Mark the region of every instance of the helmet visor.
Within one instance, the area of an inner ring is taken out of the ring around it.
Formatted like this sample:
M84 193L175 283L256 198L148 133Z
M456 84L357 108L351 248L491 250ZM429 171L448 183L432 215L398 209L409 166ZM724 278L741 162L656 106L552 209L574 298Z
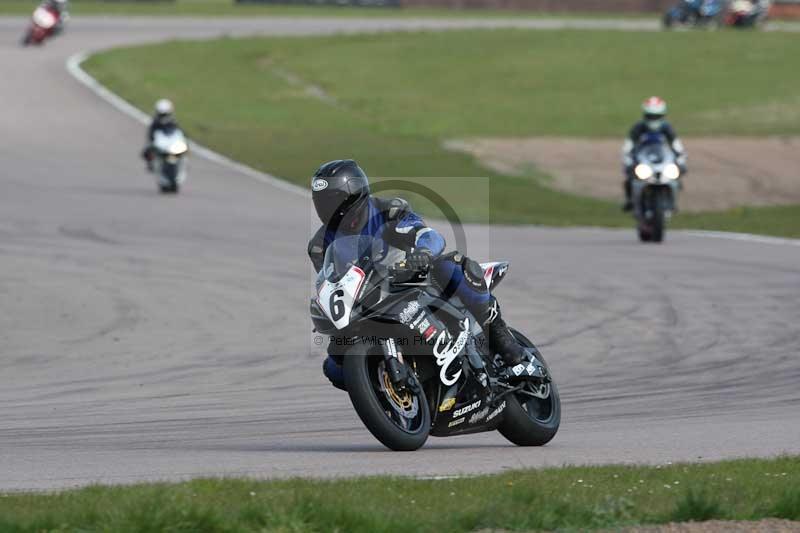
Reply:
M351 195L343 191L332 190L324 193L312 195L318 217L325 226L335 231L342 231L352 234L359 233L366 223L369 210L368 195Z

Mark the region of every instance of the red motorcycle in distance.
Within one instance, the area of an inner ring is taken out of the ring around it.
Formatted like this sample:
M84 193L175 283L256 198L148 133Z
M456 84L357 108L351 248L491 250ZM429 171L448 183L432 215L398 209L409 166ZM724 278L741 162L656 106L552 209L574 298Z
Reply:
M48 37L52 37L57 31L60 25L61 19L61 14L53 8L45 6L39 6L33 13L30 26L23 37L21 42L22 46L35 45L41 45Z
M767 20L770 4L769 0L760 0L756 1L744 0L735 0L730 4L725 21L727 26L742 28L757 28L763 25Z

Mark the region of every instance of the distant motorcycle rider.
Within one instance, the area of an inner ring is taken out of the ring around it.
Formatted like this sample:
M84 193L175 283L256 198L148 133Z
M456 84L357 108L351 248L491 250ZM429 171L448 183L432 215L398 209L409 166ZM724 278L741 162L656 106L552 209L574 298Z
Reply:
M308 254L317 273L321 270L326 249L337 237L349 235L362 235L380 238L389 245L406 252L406 263L416 270L430 269L432 278L445 297L456 294L482 326L492 351L501 355L509 369L526 360L527 354L514 338L503 319L497 301L488 291L481 266L476 262L457 252L444 254L445 240L438 232L427 226L421 217L412 211L408 203L401 198L387 199L372 196L367 176L354 160L335 160L324 164L315 172L311 183L313 203L322 225L311 238L308 247ZM323 365L323 371L335 387L345 389L343 375L341 356L331 352L329 346L329 354Z
M58 18L56 24L53 28L53 35L57 35L63 31L65 22L69 19L68 4L68 0L46 0L39 6L52 11L58 14Z
M634 171L636 164L635 155L642 142L654 134L661 135L676 156L676 163L681 171L681 176L687 172L686 161L686 154L684 146L672 127L665 119L667 112L667 105L665 101L657 96L652 96L642 103L643 118L634 124L624 142L622 154L625 178L624 183L625 202L623 206L623 211L630 211L633 207L631 195L632 184L635 177Z
M154 169L155 149L153 145L156 131L168 133L179 127L174 115L174 105L169 99L159 99L155 105L155 112L147 133L147 144L142 153L142 157L145 159L149 171L152 172Z
M738 25L745 26L755 26L765 21L768 17L771 6L771 0L740 0L731 3L730 10L734 12L741 11L746 15L738 21Z

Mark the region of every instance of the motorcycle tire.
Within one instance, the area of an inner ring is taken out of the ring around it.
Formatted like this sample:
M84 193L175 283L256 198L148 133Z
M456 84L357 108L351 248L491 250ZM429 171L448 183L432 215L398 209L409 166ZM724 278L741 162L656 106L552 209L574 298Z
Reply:
M21 38L20 44L22 47L26 47L32 44L33 39L32 38L32 31L28 30L23 36L22 40Z
M550 394L546 400L537 399L515 393L506 396L507 406L503 414L503 419L498 428L499 432L509 441L519 446L543 446L555 437L560 425L561 415L560 397L554 380L550 385ZM539 360L547 366L546 362L530 340L512 327L512 332L520 344L535 351ZM525 399L523 404L521 397Z
M177 194L179 191L179 185L177 181L173 178L169 178L169 184L160 184L159 187L161 193L168 194Z
M392 407L388 398L381 389L377 370L383 362L383 355L369 355L363 345L360 349L352 350L344 358L343 370L349 396L356 413L373 436L388 448L397 451L411 451L419 449L426 441L429 435L431 424L430 408L424 392L414 395L418 403L415 418L416 427L411 430L402 428L400 424L392 419ZM418 383L420 391L423 387ZM412 379L416 379L412 372Z
M666 218L664 204L664 200L660 194L656 200L653 212L653 216L651 222L652 231L651 234L651 241L658 243L662 242L664 238Z

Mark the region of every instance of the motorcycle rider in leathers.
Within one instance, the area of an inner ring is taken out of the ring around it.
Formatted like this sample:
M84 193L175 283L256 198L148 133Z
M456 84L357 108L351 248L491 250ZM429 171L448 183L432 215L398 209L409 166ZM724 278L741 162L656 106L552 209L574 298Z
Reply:
M624 183L625 201L623 205L623 211L630 211L633 207L631 195L632 184L635 177L634 171L636 164L635 155L642 142L651 134L655 133L663 136L676 157L676 163L681 171L681 177L687 172L686 161L686 154L684 146L672 127L665 119L667 111L667 103L662 99L653 95L642 103L643 118L634 124L624 142L622 154L625 179Z
M321 271L326 249L338 236L365 235L380 238L389 245L406 252L406 263L415 270L429 269L434 283L441 289L444 296L456 295L483 327L492 353L500 354L509 369L525 361L529 355L514 338L502 317L496 299L488 291L481 266L473 260L457 252L444 254L445 240L438 232L427 226L421 217L412 211L408 203L401 198L383 199L371 195L367 176L354 160L335 160L321 165L312 178L312 199L322 225L310 239L308 253L316 272ZM323 365L323 371L335 387L345 390L341 356L333 353L329 345L329 354ZM524 372L519 378L526 379Z
M179 128L175 115L175 111L174 104L169 99L159 99L156 103L153 117L147 131L147 143L142 152L142 157L146 162L148 171L154 172L154 161L156 154L156 150L153 145L156 131L167 132Z

